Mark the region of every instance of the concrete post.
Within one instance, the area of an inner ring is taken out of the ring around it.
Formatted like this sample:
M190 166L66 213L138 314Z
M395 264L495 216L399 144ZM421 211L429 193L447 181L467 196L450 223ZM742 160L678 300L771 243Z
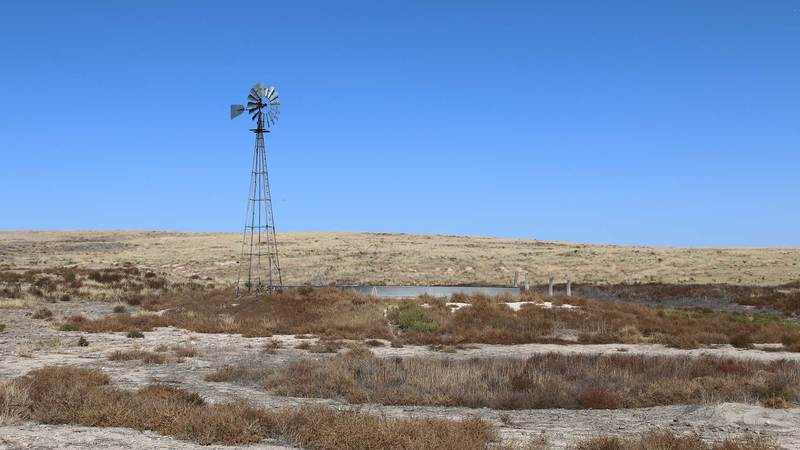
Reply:
M525 274L524 282L526 291L530 289L529 274L526 270Z
M566 294L567 296L571 296L572 295L571 290L571 280L568 279L566 282Z
M520 272L516 271L514 273L514 281L513 286L515 287L519 287L519 273Z
M553 294L554 282L553 278L550 278L549 281L548 292L548 296L552 296L551 297L555 294Z

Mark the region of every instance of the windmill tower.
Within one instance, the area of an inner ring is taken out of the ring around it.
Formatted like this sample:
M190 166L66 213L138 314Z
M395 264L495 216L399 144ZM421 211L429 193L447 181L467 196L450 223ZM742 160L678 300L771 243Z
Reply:
M273 87L266 88L259 82L249 91L247 106L231 105L230 112L231 120L246 111L256 123L256 127L250 130L255 133L255 145L253 154L250 184L237 281L237 294L271 292L283 285L279 263L270 189L269 184L264 136L277 121L280 111L280 102L277 90Z

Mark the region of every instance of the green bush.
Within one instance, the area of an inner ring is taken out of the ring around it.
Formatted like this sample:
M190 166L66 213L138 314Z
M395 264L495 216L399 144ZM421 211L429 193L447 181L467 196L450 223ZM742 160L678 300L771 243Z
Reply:
M61 331L78 331L79 328L78 328L77 324L68 322L61 325L60 330Z
M402 330L410 332L429 333L437 329L439 324L428 316L426 309L419 304L414 302L402 302L398 307L394 318L396 322Z

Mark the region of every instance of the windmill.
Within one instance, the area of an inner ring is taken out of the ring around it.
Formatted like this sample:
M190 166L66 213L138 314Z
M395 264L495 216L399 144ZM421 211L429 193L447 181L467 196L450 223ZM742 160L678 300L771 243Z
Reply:
M280 111L280 102L277 90L273 87L265 87L262 83L258 83L251 88L247 98L247 105L230 105L230 118L234 119L246 111L256 123L256 127L252 130L256 136L252 162L250 185L242 243L242 248L237 280L237 294L271 292L283 285L279 263L270 189L268 175L264 136L277 121Z

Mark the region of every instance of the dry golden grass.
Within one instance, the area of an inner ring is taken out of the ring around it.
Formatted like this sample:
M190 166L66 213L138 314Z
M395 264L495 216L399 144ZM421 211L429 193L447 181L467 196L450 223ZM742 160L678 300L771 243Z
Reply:
M529 271L535 283L544 283L550 277L588 283L657 282L676 283L723 283L753 285L776 285L800 279L800 248L773 249L688 249L582 244L501 238L373 233L279 233L278 240L285 283L293 284L362 283L368 284L419 285L488 283L492 284L509 284L515 270ZM188 281L194 276L213 278L217 283L236 280L236 261L241 249L241 234L231 233L105 232L34 232L0 232L0 258L12 267L57 267L75 264L81 268L100 264L108 267L126 262L141 266L168 270L171 281Z
M783 407L797 401L800 394L800 365L787 361L763 362L702 357L698 358L682 357L613 355L609 356L548 354L534 356L527 359L501 358L476 358L468 360L451 360L435 358L378 358L362 347L324 360L301 360L282 368L259 370L249 368L225 367L207 377L207 381L232 381L249 384L258 383L279 395L333 398L342 397L353 403L376 403L392 405L463 406L478 408L512 409L566 408L571 409L609 409L712 402L762 402L766 405Z
M779 450L780 446L762 437L749 437L729 438L717 443L705 443L698 435L690 434L681 436L667 431L654 431L630 438L623 438L604 436L593 438L580 442L573 446L570 450Z
M308 407L266 410L254 408L240 402L206 404L199 395L164 385L149 385L135 392L120 390L111 386L109 378L98 370L66 367L45 367L13 381L13 395L6 384L0 387L0 405L4 405L11 394L17 405L11 413L15 419L26 419L48 424L75 424L99 427L126 427L141 431L152 430L161 434L206 445L217 444L240 445L255 443L267 438L273 438L308 449L447 449L457 450L482 449L497 437L492 426L478 419L455 421L428 419L394 420L352 412L338 411L323 407ZM15 392L26 392L22 397Z
M12 382L4 382L0 384L0 426L16 424L25 416L27 406L29 402L29 391L24 387Z
M108 355L108 359L112 361L127 361L136 360L141 361L146 364L163 364L168 360L163 354L159 353L140 350L133 350L125 351L117 350Z

